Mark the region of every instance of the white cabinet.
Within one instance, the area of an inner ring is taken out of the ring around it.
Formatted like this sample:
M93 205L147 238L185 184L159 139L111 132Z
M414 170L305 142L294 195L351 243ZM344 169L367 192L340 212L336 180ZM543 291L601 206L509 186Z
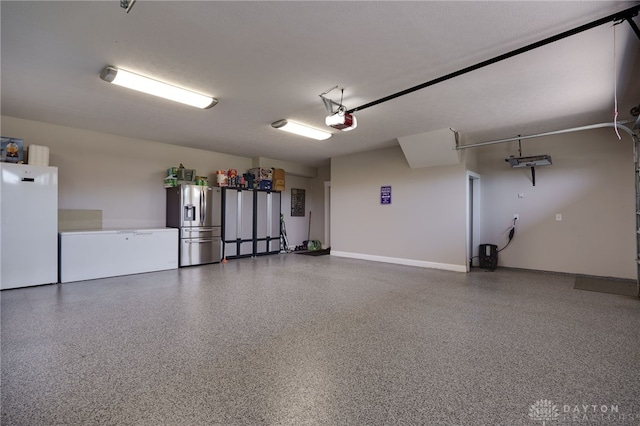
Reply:
M178 229L168 228L156 229L97 231L60 232L60 283L163 270L174 269L178 268Z

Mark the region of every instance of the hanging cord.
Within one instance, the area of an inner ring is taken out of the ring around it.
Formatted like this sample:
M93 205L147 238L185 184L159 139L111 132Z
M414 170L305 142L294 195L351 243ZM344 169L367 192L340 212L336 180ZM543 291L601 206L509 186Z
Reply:
M513 224L510 230L509 235L509 239L506 245L501 249L497 250L498 253L502 251L508 247L514 236L517 218L514 218L513 220Z
M614 81L614 126L615 132L619 140L622 140L618 130L617 125L618 111L617 88L617 81L616 58L616 28L617 24L614 22L613 29L613 59Z
M344 88L341 88L341 93L340 104L336 113L340 115L340 116L344 116L346 113L346 108L343 104L344 90Z
M347 110L343 104L344 92L344 88L341 88L341 96L339 104L330 99L324 96L333 90L334 90L340 87L336 86L318 95L322 98L324 103L327 110L331 116L336 115L343 116L346 114ZM335 105L337 105L337 108L334 112L333 107Z
M497 250L498 253L502 251L508 247L513 238L515 234L515 231L517 218L513 218L513 224L509 232L509 239L506 245L501 249ZM473 259L478 258L481 256L479 255L475 256L474 256L469 259L470 265L470 267L472 267Z

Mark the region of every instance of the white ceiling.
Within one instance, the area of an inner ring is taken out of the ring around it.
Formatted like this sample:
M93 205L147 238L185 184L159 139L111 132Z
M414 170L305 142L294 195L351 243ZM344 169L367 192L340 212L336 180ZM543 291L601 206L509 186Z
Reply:
M616 26L616 62L614 66L614 29L610 23L510 59L358 112L358 129L345 133L336 130L327 141L315 141L274 130L269 124L284 117L323 129L326 111L318 95L336 84L345 88L344 105L353 108L636 5L637 2L392 2L261 1L255 2L156 2L139 0L128 15L116 0L96 2L1 2L1 111L4 115L243 156L276 158L318 167L334 156L395 145L400 137L453 126L469 143L613 120L614 78L617 74L620 119L630 118L629 110L640 103L640 42L627 23ZM218 105L206 111L184 106L105 83L98 76L106 65L118 66L218 97ZM339 91L329 95L338 102Z

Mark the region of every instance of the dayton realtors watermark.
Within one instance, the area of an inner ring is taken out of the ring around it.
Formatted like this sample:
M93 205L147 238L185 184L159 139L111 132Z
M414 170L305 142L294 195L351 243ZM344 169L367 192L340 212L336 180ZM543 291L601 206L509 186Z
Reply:
M623 410L618 404L555 404L550 400L545 399L537 401L529 407L529 416L533 421L542 422L543 426L554 424L567 424L573 422L601 424L640 424L640 414L631 410Z

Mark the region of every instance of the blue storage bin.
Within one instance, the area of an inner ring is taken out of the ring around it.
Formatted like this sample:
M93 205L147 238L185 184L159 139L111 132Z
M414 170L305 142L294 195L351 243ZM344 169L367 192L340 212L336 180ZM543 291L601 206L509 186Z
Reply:
M271 190L272 188L272 181L270 180L261 180L259 183L259 189L264 190Z

